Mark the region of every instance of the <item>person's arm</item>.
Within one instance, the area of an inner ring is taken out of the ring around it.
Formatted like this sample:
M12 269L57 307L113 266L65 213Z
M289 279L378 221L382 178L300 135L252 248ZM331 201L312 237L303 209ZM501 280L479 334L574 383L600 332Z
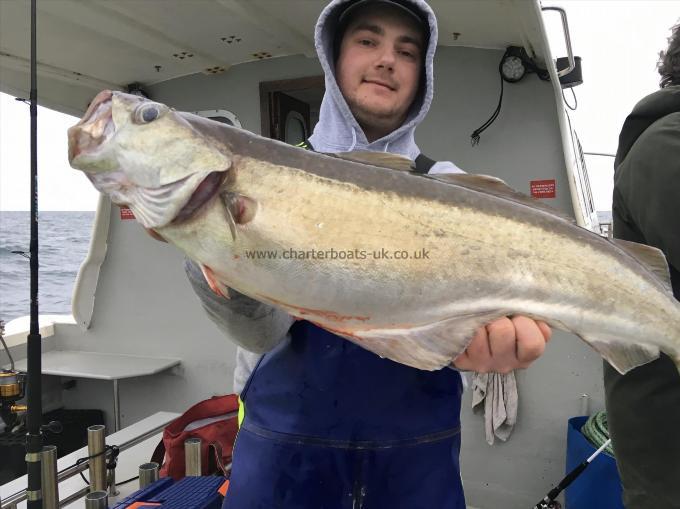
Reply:
M233 392L240 395L244 388L253 371L257 366L263 354L254 353L246 350L240 347L237 347L235 367L233 377Z
M230 288L228 299L218 295L212 290L206 280L200 267L196 262L187 259L185 263L185 270L193 289L209 317L228 338L244 349L256 353L264 353L272 349L286 337L289 328L294 323L294 318L284 311L269 305L261 303Z
M641 233L646 243L663 251L668 261L676 270L680 270L680 112L664 117L640 136L622 163L615 177L615 192L621 205L618 209L627 224Z

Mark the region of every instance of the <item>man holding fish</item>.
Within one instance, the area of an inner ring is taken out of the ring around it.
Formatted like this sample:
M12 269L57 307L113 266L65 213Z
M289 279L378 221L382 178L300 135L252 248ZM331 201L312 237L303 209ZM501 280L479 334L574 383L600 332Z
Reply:
M254 301L241 294L220 287L208 268L189 262L187 268L191 282L211 317L224 329L233 313L251 317L258 336L255 351L270 350L261 358L257 357L253 372L241 394L247 409L235 450L232 479L224 508L267 507L303 508L388 507L463 509L465 505L459 471L461 377L458 371L446 368L432 372L415 369L381 358L308 321L295 321L284 311ZM334 1L329 4L319 18L316 30L316 46L326 77L326 90L318 123L310 140L313 150L329 153L359 151L389 152L415 160L420 152L412 136L429 109L433 92L433 59L437 41L436 16L424 1ZM453 367L463 370L506 372L525 367L541 355L552 332L546 324L520 315L495 320L478 330L467 350L451 362ZM253 355L240 350L236 377L243 376ZM452 163L438 162L430 169L431 173L461 172ZM232 295L228 300L208 289L204 276L217 293Z

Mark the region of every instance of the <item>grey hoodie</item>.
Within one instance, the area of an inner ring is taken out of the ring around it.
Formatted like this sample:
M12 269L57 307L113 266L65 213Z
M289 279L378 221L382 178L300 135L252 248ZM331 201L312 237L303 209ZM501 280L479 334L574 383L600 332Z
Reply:
M401 0L413 4L429 22L430 36L424 60L425 72L425 85L417 97L404 123L401 127L384 137L369 143L362 129L353 115L340 91L336 81L333 50L333 43L339 16L344 6L354 0L332 0L319 16L315 30L315 45L319 60L325 75L325 83L326 91L321 104L319 120L309 141L317 152L375 151L397 154L414 160L421 152L414 140L415 129L424 119L431 105L434 92L434 73L433 64L438 38L437 20L432 10L424 0ZM438 162L429 173L462 172L451 162Z
M433 98L433 61L437 43L437 23L434 13L424 0L406 0L418 8L428 20L430 28L429 42L425 57L425 85L417 96L404 124L396 130L384 137L369 143L363 131L351 112L336 83L333 53L333 40L341 6L353 0L333 0L321 13L315 29L315 47L325 75L326 90L320 110L320 118L310 139L315 150L319 152L373 151L388 152L404 156L413 160L421 153L414 139L414 131L427 114ZM230 300L216 296L210 289L204 278L200 269L194 262L187 261L185 269L195 292L209 316L227 336L238 345L237 360L234 376L234 392L240 392L261 355L284 341L290 341L288 330L295 320L283 310L258 302L232 290ZM430 170L430 174L461 172L452 162L437 162Z

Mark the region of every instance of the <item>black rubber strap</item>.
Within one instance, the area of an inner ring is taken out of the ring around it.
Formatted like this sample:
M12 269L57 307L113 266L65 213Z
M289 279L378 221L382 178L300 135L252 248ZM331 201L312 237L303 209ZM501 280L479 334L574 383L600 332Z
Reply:
M421 153L417 157L415 160L415 172L421 174L427 174L434 165L437 162Z

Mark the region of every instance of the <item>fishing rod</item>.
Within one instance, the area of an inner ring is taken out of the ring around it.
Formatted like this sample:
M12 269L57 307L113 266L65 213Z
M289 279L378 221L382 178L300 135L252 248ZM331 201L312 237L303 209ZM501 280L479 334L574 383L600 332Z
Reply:
M550 509L555 507L555 498L575 480L587 467L611 442L611 438L606 440L604 444L597 449L593 454L567 474L567 476L561 480L559 484L555 487L540 501L531 509Z
M30 251L30 330L27 340L27 367L28 375L27 392L28 408L27 415L26 458L28 479L27 492L27 509L42 509L41 456L42 445L41 422L42 417L41 358L41 337L39 329L38 282L39 261L38 256L38 189L37 166L37 79L36 36L36 0L31 0L30 5L31 28L30 85L30 113L31 123L30 127L31 177Z

